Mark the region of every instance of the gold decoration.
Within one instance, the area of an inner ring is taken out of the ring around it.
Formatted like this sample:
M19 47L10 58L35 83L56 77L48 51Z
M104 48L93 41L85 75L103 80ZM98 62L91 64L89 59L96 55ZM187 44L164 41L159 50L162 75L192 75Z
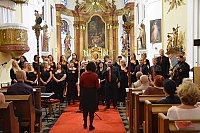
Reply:
M184 0L165 0L165 2L169 2L170 7L169 8L167 13L168 13L175 8L179 8L177 7L180 6L185 5Z
M29 0L10 0L18 4L27 3L28 3Z
M167 38L168 36L168 40L166 41L168 41L167 48L167 54L180 52L185 53L183 49L183 46L185 42L185 32L180 32L177 30L181 27L177 25L177 26L175 29L174 27L172 28L173 32L172 33L168 33Z
M10 25L12 24L8 24L6 25L2 25L0 29L0 50L1 52L10 53L12 57L18 58L18 57L22 55L26 52L29 51L29 48L27 44L28 38L28 36L26 28L20 25L16 24Z

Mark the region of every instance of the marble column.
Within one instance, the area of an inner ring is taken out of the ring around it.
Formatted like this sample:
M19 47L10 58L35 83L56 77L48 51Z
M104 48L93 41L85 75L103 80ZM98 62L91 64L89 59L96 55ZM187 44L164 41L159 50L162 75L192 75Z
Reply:
M108 48L109 52L108 50L109 57L113 60L113 27L114 26L110 25L109 36L109 50Z

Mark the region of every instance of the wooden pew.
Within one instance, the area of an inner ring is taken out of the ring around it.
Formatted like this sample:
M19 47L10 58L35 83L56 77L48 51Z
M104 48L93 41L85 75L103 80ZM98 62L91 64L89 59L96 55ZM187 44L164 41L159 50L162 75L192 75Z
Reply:
M14 110L15 114L18 118L20 122L20 126L27 127L29 128L29 133L34 133L35 123L35 108L32 103L32 96L30 95L5 95L5 100L8 101L13 101L14 106Z
M200 131L200 120L188 120L193 122L194 128L181 129L177 129L175 125L175 120L169 120L163 113L159 113L158 116L158 133L199 133ZM181 119L180 121L182 121Z
M41 109L41 88L35 88L33 89L35 101L35 108L40 109ZM6 87L4 87L0 89L3 94L4 92L4 95L7 95L7 92L8 86Z
M35 101L35 108L40 109L42 108L41 103L41 88L33 88L34 95ZM7 94L7 90L9 86L4 86L4 87L0 89L2 93L4 93L5 96ZM39 132L42 130L42 118L40 118L39 128L38 126L36 129L36 131Z
M133 128L133 132L135 133L139 133L142 128L144 125L143 126L144 116L144 104L145 100L156 101L160 100L166 96L162 95L140 95L136 93L133 93L133 101L134 99L133 104L134 104L133 107L133 125L130 126L129 124L129 129L130 127Z
M126 104L126 117L129 118L130 112L130 108L129 110L130 104L131 104L133 103L129 101L133 99L131 99L132 97L132 93L136 93L141 94L143 93L142 90L134 90L134 88L126 88L126 93L127 97Z
M162 113L166 114L169 108L173 106L177 106L179 104L152 104L149 100L145 100L145 111L144 118L145 120L144 125L145 123L145 128L143 129L145 133L155 133L159 132L157 131L158 127L158 113Z
M132 120L133 116L133 106L134 108L133 104L134 106L133 93L142 94L142 90L135 90L132 88L126 88L127 97L126 104L126 116L128 120L129 124L129 125L133 125L133 118ZM129 128L131 133L133 132L133 128Z
M13 102L4 102L6 103L1 103L0 106L0 131L2 131L4 133L19 133L19 125L17 117L16 118L14 113L13 106Z

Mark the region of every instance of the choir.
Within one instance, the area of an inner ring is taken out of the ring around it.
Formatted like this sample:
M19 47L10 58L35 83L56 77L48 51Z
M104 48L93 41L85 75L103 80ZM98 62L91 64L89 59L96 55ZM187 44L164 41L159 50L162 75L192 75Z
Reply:
M31 86L37 86L39 81L41 86L45 86L45 92L54 92L57 99L60 99L61 102L64 102L64 97L66 94L68 104L72 103L75 104L75 100L78 99L80 91L79 88L79 79L82 73L86 71L86 67L89 61L91 61L85 55L82 61L78 60L76 53L73 53L69 64L64 55L61 56L59 61L57 64L55 63L52 55L49 55L45 58L43 58L43 62L38 62L38 56L35 54L33 63L27 63L26 57L23 55L18 63L15 59L12 63L12 67L10 71L11 84L17 82L15 75L16 71L21 70L25 70L27 78L25 82L26 83ZM128 74L129 70L127 65L128 63L124 60L122 56L118 56L117 61L113 63L111 59L106 55L102 61L99 59L98 54L95 54L93 59L90 59L96 64L97 68L96 72L99 78L99 81L101 85L98 91L98 104L100 101L102 105L107 105L105 109L110 108L110 102L112 98L114 108L120 103L120 105L125 103L126 91L125 91L128 86ZM160 74L165 79L170 78L176 82L177 86L181 84L183 78L188 78L190 69L188 64L184 60L183 56L177 56L177 65L170 69L170 62L168 57L164 56L164 51L162 48L160 51L160 56L152 59L152 66L147 58L146 53L143 53L137 61L135 54L132 54L130 60L130 71L132 86L133 88L137 88L145 83L141 79L147 77L148 81L148 85L154 86L155 77ZM40 79L38 79L38 64L40 69Z

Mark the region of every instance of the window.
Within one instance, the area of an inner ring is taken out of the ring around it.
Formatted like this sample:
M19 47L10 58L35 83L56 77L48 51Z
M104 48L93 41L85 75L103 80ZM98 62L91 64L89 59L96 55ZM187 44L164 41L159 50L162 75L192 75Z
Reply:
M51 4L50 9L51 21L51 26L53 26L53 12L54 8Z
M44 21L44 6L42 6L42 18Z

